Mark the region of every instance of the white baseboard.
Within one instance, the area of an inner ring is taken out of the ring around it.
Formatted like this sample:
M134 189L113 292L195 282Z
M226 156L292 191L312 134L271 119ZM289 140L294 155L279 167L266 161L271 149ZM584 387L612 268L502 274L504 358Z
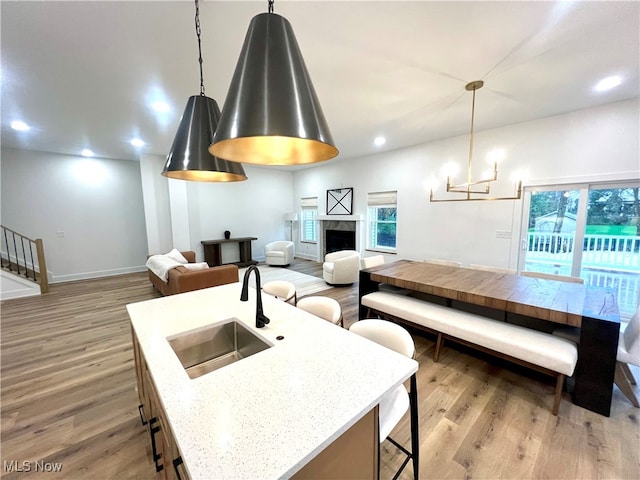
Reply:
M146 264L141 266L99 271L78 273L65 275L51 275L49 282L50 284L97 278L133 273L142 272L147 270Z
M302 253L296 253L295 257L307 260L315 261L319 261L315 255L308 254Z

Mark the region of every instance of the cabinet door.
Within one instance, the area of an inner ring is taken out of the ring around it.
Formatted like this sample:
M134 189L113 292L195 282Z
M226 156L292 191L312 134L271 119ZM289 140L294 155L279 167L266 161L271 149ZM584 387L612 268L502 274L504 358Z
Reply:
M140 349L139 343L133 327L131 327L132 342L137 384L136 388L140 404L144 408L145 399L144 396L144 384L143 380L144 370L147 365L143 365L144 361L141 354ZM148 418L147 413L145 410L145 418Z
M180 454L174 440L165 414L161 407L158 407L157 412L157 416L160 426L160 439L162 443L161 451L162 451L164 478L170 480L186 480L187 478L184 466L180 467L178 465L181 461ZM177 473L179 468L180 473Z
M365 478L374 479L379 478L378 473L379 440L378 425L378 405L328 446L292 477L297 480L324 478Z
M165 430L161 422L160 413L160 404L148 371L143 374L143 381L145 388L145 401L146 409L149 413L148 422L148 429L150 436L150 440L152 448L152 459L155 465L156 472L163 472L162 477L166 478L166 465L165 439L164 441Z

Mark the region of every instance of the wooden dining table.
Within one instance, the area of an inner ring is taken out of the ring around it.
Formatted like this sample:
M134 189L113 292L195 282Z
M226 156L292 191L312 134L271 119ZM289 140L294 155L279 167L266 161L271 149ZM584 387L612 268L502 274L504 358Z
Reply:
M407 260L400 260L360 271L359 298L378 289L380 282L423 294L454 308L469 309L475 307L496 318L526 326L529 319L533 328L543 328L549 331L558 324L576 327L579 333L578 360L575 371L572 398L574 404L606 416L610 415L620 324L620 317L615 295L611 289L553 280L541 279L505 273L500 273ZM360 318L365 318L367 308L360 303Z

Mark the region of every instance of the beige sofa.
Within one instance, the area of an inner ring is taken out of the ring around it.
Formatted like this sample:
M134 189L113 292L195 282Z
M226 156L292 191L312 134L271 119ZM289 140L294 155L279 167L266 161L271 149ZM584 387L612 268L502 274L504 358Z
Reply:
M184 267L177 267L169 270L167 283L164 282L149 269L148 274L150 280L153 285L161 294L165 296L232 283L239 281L238 269L237 265L229 264L201 270L189 270ZM183 251L181 253L189 263L195 263L195 251Z

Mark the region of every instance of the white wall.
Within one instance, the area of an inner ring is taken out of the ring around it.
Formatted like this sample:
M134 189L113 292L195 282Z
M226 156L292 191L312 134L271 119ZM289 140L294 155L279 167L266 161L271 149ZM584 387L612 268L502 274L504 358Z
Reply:
M143 168L142 179L145 202L145 210L151 220L147 222L147 231L153 233L154 238L162 238L163 242L149 243L149 253L167 252L172 248L195 251L197 261L204 261L202 240L223 239L225 230L230 230L232 238L245 237L258 237L252 244L253 259L264 260L264 245L269 242L289 238L289 225L284 218L285 213L293 211L292 183L293 174L283 169L243 165L249 180L227 183L191 182L165 178L160 175L165 160L158 157L146 156L140 160L151 167ZM223 262L239 261L239 251L237 242L222 245ZM152 215L161 215L163 222L155 221Z
M178 248L195 250L202 261L201 240L221 238L226 229L235 237L254 236L253 253L255 260L263 259L263 246L270 241L289 238L289 226L283 214L299 210L300 197L318 196L320 214L325 214L326 189L354 187L354 214L366 215L366 198L369 191L398 190L398 253L387 258L421 259L431 257L456 259L466 263L479 263L515 268L521 201L429 203L427 183L449 159L466 166L468 135L352 160L334 160L312 168L292 172L272 167L245 166L249 181L229 184L170 181L160 175L164 159L150 156L138 162L95 159L2 148L1 167L1 223L32 238L43 238L52 282L93 277L143 270L147 254ZM511 194L515 185L507 178L514 169L529 170L528 184L605 179L636 179L640 177L639 104L637 99L483 132L476 132L475 164L480 163L486 150L499 146L508 154L495 192ZM297 255L317 259L317 246L297 243ZM512 232L512 240L495 238L497 230ZM234 261L235 245L225 251L225 261ZM299 221L294 227L294 238L298 238Z
M166 161L164 157L149 155L142 155L140 159L140 168L143 193L148 249L149 254L165 253L171 251L173 245L170 206L169 187L166 178L160 175Z
M429 203L429 184L436 177L440 182L439 196L447 196L442 191L445 182L440 173L443 164L451 160L460 164L459 182L464 181L470 140L466 135L404 149L351 160L338 160L294 173L294 200L297 210L301 197L318 196L320 215L325 213L326 190L341 187L354 187L354 214L366 215L367 192L398 190L398 221L397 258L421 260L428 257L458 260L464 264L475 263L516 268L521 201ZM636 99L482 132L475 132L474 168L481 169L487 152L497 147L505 151L507 157L499 169L500 179L492 189L492 194L513 195L516 185L509 177L516 171L526 171L526 186L552 182L565 183L585 180L608 179L636 179L640 177L639 104ZM297 251L304 253L315 252L315 246L297 242ZM496 238L496 231L512 231L512 240Z
M289 226L284 217L285 213L293 211L293 176L291 172L275 168L243 165L249 180L241 182L220 183L188 182L190 223L191 227L191 247L200 255L202 251L201 240L223 239L225 230L229 230L232 237L258 237L252 243L253 259L264 260L264 245L272 241L289 239ZM230 244L223 247L223 261L237 261L237 244Z
M64 281L112 275L143 270L146 259L147 246L139 164L135 162L120 160L92 159L82 157L2 148L1 203L2 224L33 239L41 237L44 241L47 265L52 283Z

